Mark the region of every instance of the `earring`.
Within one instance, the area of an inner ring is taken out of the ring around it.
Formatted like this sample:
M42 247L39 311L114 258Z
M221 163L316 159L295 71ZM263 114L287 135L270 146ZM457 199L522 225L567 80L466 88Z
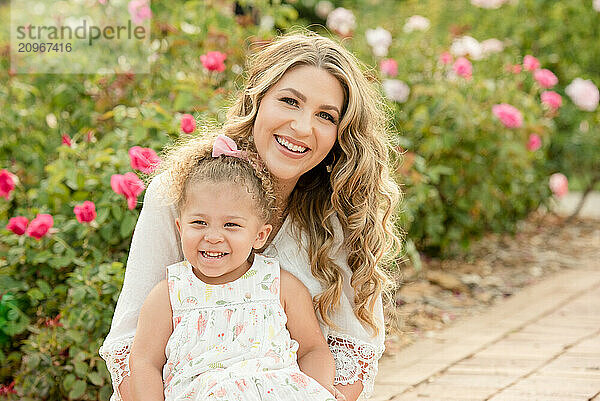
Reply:
M332 162L330 164L326 165L326 171L329 173L331 173L333 168L333 166L335 162L335 153L331 153L331 154L333 158Z

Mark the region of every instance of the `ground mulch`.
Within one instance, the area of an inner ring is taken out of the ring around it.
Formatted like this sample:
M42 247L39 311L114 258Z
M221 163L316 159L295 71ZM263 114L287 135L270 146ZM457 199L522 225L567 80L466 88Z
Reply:
M553 214L536 214L520 223L516 235L487 235L471 247L467 255L456 259L446 260L423 258L422 270L416 271L408 262L394 279L402 283L393 296L392 302L385 308L387 326L386 343L386 355L392 355L418 340L433 336L435 332L441 330L459 320L485 310L499 301L511 296L523 288L533 284L562 269L576 269L586 261L600 259L600 220L582 219L567 220Z

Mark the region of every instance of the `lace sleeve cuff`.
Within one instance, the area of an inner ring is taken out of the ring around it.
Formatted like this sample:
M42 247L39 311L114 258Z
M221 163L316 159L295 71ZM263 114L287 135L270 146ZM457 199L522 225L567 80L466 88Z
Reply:
M133 338L115 342L102 346L99 351L100 355L105 361L110 374L114 393L111 397L110 401L123 401L119 392L119 386L124 378L130 375L129 362L130 349L133 339Z
M384 345L376 346L366 342L341 334L335 333L328 335L327 342L335 360L336 370L334 384L341 384L343 385L355 383L358 379L362 381L363 386L362 397L369 398L373 392L374 382L378 369L378 361L383 353L384 349Z

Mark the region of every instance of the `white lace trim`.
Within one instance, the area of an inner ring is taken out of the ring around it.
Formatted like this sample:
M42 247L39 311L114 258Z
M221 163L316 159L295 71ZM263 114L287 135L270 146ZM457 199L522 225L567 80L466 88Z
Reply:
M336 370L334 384L354 384L358 379L362 381L363 387L362 396L369 398L373 392L374 382L378 369L378 361L384 352L385 346L383 345L376 347L371 344L343 334L335 333L328 335L327 342L335 360Z
M114 342L107 346L103 345L98 352L105 361L110 374L113 388L113 393L109 401L123 401L119 392L119 386L125 377L130 376L129 363L130 348L133 341L133 337L128 339Z

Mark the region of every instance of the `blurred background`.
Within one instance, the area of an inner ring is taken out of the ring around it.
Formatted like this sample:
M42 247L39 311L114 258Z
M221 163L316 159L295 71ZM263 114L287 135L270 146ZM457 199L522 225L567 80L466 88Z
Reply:
M424 261L449 260L475 254L472 245L490 233L514 233L533 215L565 197L569 191L586 196L600 189L600 115L598 88L600 84L600 0L353 0L258 0L234 1L128 0L130 18L150 25L148 74L17 74L11 65L11 41L9 29L0 30L0 231L0 398L26 400L108 400L112 391L109 374L97 351L107 333L123 279L130 238L141 207L144 174L152 171L161 149L180 136L194 134L196 124L224 121L225 111L243 83L245 59L256 44L301 26L337 39L356 54L386 100L390 129L398 155L393 171L404 192L398 225L406 234L404 258L396 264L422 275ZM124 0L78 0L96 11L123 4ZM10 2L0 0L0 22L9 27ZM91 58L78 61L93 70L96 60Z

